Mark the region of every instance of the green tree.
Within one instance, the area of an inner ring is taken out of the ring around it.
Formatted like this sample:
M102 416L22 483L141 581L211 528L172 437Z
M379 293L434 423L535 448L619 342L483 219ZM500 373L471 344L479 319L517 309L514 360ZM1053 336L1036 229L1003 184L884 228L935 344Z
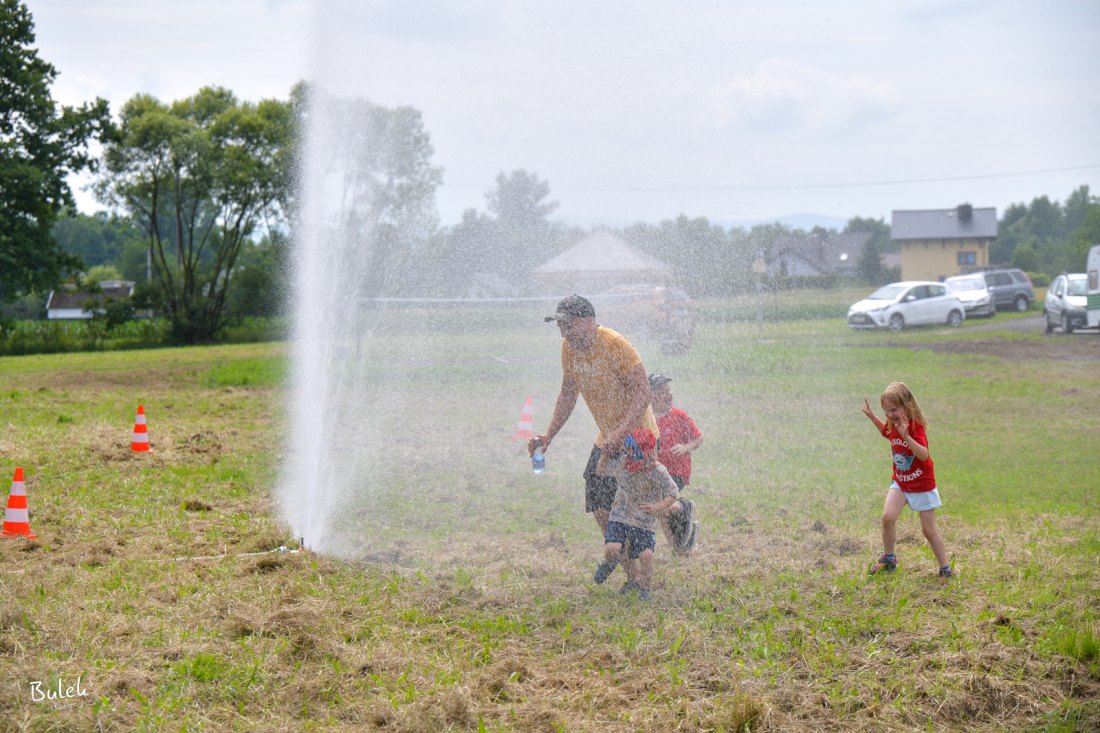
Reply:
M682 214L674 220L663 221L661 225L666 245L662 251L650 252L658 259L672 266L677 281L691 294L698 296L717 294L723 292L730 277L729 267L720 266L728 249L728 236L721 226L712 224L704 217L690 218Z
M533 239L544 238L550 226L548 218L558 207L559 203L545 200L550 196L550 187L548 182L539 180L535 174L528 173L524 170L516 170L507 176L502 172L496 178L497 188L486 194L488 211L496 216L498 224L506 233L526 236Z
M144 253L146 245L139 230L129 220L101 212L91 215L76 213L61 219L54 226L53 235L64 252L82 260L84 268L89 268L101 265L113 265L122 269L120 261L127 245L136 246ZM145 280L145 259L141 256L141 279Z
M1016 246L1014 250L1010 264L1014 267L1030 272L1034 272L1040 270L1040 260L1035 240L1028 240Z
M84 280L90 283L100 283L106 281L119 281L124 279L121 272L117 268L112 265L104 265L100 264L88 269Z
M541 261L553 234L554 227L548 218L558 207L558 202L548 200L550 193L549 183L524 170L516 170L507 175L502 172L496 177L496 188L486 193L487 209L494 218L487 218L479 224L488 224L476 234L482 248L477 259L480 265L479 271L497 273L520 287L529 271ZM464 218L464 224L471 221Z
M118 299L109 297L101 300L90 300L84 303L84 310L90 314L87 327L92 349L101 348L108 337L121 326L135 318L136 310L134 305L130 298Z
M857 263L856 270L860 278L869 285L876 285L883 284L886 276L886 271L880 250L873 240L869 239L864 245Z
M1073 235L1085 225L1091 209L1098 201L1090 195L1088 186L1082 185L1072 192L1063 205L1045 196L1037 197L1029 204L1012 204L1006 211L999 225L998 238L991 249L991 259L998 264L1008 263L1032 272L1041 272L1052 276L1063 271L1078 271L1082 266L1080 243Z
M1092 201L1086 205L1081 224L1068 236L1066 260L1064 270L1071 272L1081 272L1085 271L1089 249L1093 246L1100 245L1100 202Z
M558 208L558 203L550 200L550 185L535 174L517 169L509 174L501 172L496 178L496 187L485 194L488 214L471 208L464 211L462 221L443 235L443 248L446 267L439 284L440 292L460 295L473 279L482 274L494 275L514 293L529 292L530 271L554 255L567 235L565 227L550 222L547 217Z
M1026 221L1028 210L1024 204L1012 204L1006 209L998 227L997 237L990 248L990 259L992 265L1003 265L1010 262L1015 248L1029 236Z
M496 254L498 243L498 235L495 219L472 208L463 211L462 221L456 225L446 235L446 245L449 276L440 282L440 292L449 295L458 295L462 293L464 285L470 283L474 276L486 272L494 272L497 265Z
M269 317L280 315L283 311L288 287L286 261L288 244L286 235L276 231L258 243L245 245L242 249L234 275L235 284L230 294L228 311L232 319L252 316Z
M10 301L25 291L51 289L80 263L64 253L53 238L52 229L65 207L73 207L73 195L66 181L68 174L95 167L86 145L101 135L110 125L107 101L100 99L77 108L55 105L49 89L58 74L53 66L36 55L33 17L20 0L0 0L0 302Z
M148 95L134 96L122 108L119 132L104 149L105 170L97 185L102 199L127 211L141 226L151 252L157 308L170 320L174 340L192 344L214 338L227 322L227 304L238 256L263 226L276 226L284 219L281 203L292 180L294 122L290 102L266 99L258 103L241 102L227 89L207 86L192 97L166 105Z
M892 241L890 226L882 219L852 217L846 225L842 233L867 233L871 235L861 251L855 271L863 281L870 285L884 284L892 275L885 267L882 256L885 252L895 252L900 248Z
M876 219L869 218L853 217L847 223L843 231L845 233L861 233L866 232L871 234L870 242L874 244L879 253L892 252L898 251L899 247L891 238L890 226L882 218Z
M1093 200L1088 185L1082 185L1073 191L1067 199L1063 207L1065 234L1069 235L1079 228L1084 222Z

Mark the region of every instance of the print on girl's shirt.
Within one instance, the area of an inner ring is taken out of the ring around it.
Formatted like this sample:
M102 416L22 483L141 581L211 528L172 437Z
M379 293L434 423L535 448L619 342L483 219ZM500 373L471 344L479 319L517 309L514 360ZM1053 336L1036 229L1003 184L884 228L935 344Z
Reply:
M899 472L904 472L909 471L916 457L911 454L907 455L896 451L893 454L893 461Z
M930 459L924 462L918 462L916 456L912 452L907 442L899 437L894 437L890 439L892 454L892 459L895 467L894 476L899 485L908 491L923 491L935 488L934 478L927 476L932 464ZM920 467L913 471L914 463L918 463ZM922 445L924 441L918 440Z

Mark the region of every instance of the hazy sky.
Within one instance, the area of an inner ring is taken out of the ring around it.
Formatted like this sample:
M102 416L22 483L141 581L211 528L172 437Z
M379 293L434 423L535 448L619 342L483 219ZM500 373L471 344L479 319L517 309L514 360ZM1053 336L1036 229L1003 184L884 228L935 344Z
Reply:
M297 79L311 79L387 106L410 105L421 110L445 179L437 197L443 224L455 223L465 208L485 209L485 196L499 172L524 169L549 182L559 218L579 224L656 222L682 213L724 222L768 219L805 211L831 217L889 217L893 209L948 208L964 201L998 209L1042 195L1061 201L1083 183L1100 195L1100 3L1095 0L872 0L826 1L646 0L438 0L30 0L41 56L59 70L54 97L69 105L104 96L115 111L135 93L149 93L167 102L191 95L204 85L221 84L245 99L286 98ZM77 192L82 211L99 208L90 194Z

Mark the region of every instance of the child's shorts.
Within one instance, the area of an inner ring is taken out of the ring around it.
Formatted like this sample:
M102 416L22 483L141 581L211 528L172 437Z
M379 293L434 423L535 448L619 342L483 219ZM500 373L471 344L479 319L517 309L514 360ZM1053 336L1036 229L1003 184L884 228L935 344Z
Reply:
M637 559L645 549L654 550L656 543L656 536L655 531L631 526L615 521L609 521L605 535L605 542L609 544L629 545L629 550L628 554L631 559Z
M902 492L906 500L909 507L912 511L921 512L934 509L943 505L937 489L933 489L925 492ZM891 482L890 490L901 490L897 482Z

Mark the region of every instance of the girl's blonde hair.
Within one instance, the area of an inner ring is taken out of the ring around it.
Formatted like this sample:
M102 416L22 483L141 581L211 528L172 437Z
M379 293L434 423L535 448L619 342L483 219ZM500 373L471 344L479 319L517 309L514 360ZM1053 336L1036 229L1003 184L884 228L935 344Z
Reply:
M909 419L927 427L928 423L916 399L906 384L901 382L895 382L888 385L880 397L880 407L887 398L894 404L902 408Z

